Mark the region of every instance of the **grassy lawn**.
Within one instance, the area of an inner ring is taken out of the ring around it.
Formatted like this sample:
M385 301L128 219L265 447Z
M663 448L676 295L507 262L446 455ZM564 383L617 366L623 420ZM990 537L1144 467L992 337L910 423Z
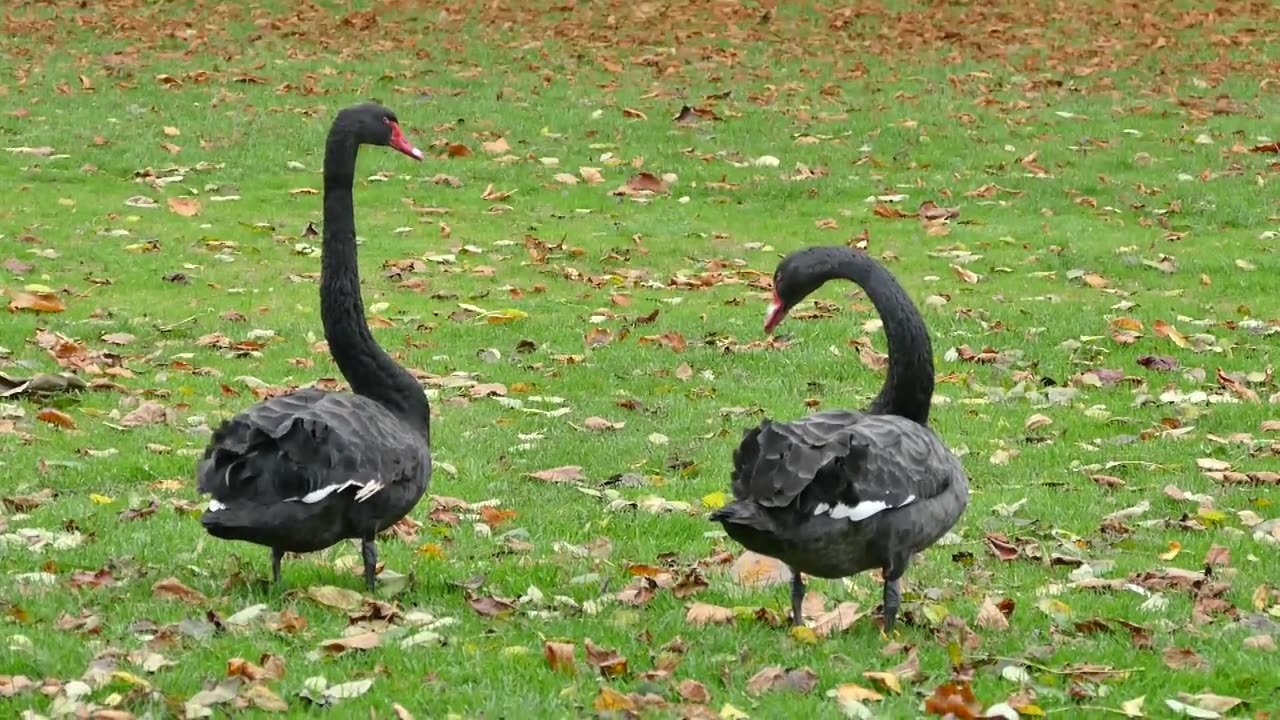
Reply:
M0 329L0 715L104 712L99 718L331 714L335 717L913 717L948 709L965 719L1001 703L1025 716L1280 717L1280 511L1275 503L1280 475L1280 162L1264 151L1278 136L1280 11L1270 3L961 3L908 11L903 3L593 2L454 3L225 3L17 3L3 11L0 86L0 283L8 309ZM887 264L922 308L933 338L939 381L933 423L971 473L973 499L951 538L918 558L905 577L902 637L887 647L879 637L879 576L811 582L813 609L856 603L856 620L822 637L786 632L787 589L767 562L748 558L704 516L725 499L732 448L758 419L864 406L883 382L884 332L856 287L834 283L793 314L772 342L762 334L768 278L782 253L813 244L860 244ZM381 147L363 150L354 191L366 304L379 341L422 377L432 402L435 473L429 495L379 548L384 566L377 596L363 594L356 543L285 561L282 588L269 587L269 550L211 539L200 529L193 471L211 426L276 390L341 379L322 342L317 296L322 141L335 111L368 98L386 103L428 158L420 165ZM74 373L68 388L41 373Z

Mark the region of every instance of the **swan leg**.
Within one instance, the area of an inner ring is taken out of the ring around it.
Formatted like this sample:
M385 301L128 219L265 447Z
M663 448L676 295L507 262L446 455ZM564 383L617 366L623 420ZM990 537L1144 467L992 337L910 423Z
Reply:
M883 639L887 640L890 636L897 637L897 632L894 627L901 600L900 579L895 577L891 580L885 579L883 594L883 610L884 622L881 634Z
M281 577L281 565L285 550L277 548L272 548L272 578L274 584L279 584Z
M377 551L374 539L371 537L363 540L361 549L364 566L364 575L368 591L373 592L375 586L376 576Z
M883 567L882 574L884 579L883 602L883 611L884 623L882 627L882 635L887 639L890 635L897 637L894 628L901 600L900 580L909 565L911 558L910 553L903 556L896 556L891 555L889 563Z
M791 568L792 575L791 590L791 606L792 612L791 625L794 627L801 627L805 625L802 616L802 607L805 594L805 586L800 573L797 569Z

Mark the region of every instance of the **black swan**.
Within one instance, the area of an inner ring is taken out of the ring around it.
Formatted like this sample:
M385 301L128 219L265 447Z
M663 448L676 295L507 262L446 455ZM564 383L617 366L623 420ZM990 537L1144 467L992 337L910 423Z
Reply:
M792 570L792 624L802 625L801 606L805 591L801 572L824 578L846 577L873 568L883 569L883 634L892 634L901 599L899 582L912 556L938 541L957 521L968 505L968 479L961 464L927 424L935 381L931 343L922 317L902 287L887 269L866 254L843 247L810 247L785 256L774 273L774 296L766 315L765 332L772 332L794 306L831 279L842 278L860 284L882 318L889 354L887 379L867 411L823 411L785 424L767 419L747 432L734 454L732 482L733 501L710 515L735 540L750 550L784 561Z
M272 582L279 584L283 553L319 551L347 538L361 539L365 581L370 591L374 589L377 557L375 535L403 518L423 495L431 478L430 411L424 392L415 379L380 348L367 325L360 289L353 207L353 178L360 144L389 146L419 161L424 155L406 139L393 112L373 102L342 109L333 121L325 146L322 264L319 293L324 333L332 356L354 393L328 392L312 387L262 401L226 421L215 431L198 467L198 489L213 497L200 520L208 533L218 538L246 541L272 548Z

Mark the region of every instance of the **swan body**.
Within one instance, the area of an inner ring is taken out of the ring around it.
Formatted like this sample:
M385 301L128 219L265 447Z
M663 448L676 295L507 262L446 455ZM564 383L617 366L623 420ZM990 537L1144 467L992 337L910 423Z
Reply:
M785 258L775 274L775 296L766 319L766 330L772 331L790 308L831 278L841 277L860 283L882 316L889 343L889 377L867 412L837 410L820 412L787 423L766 419L746 432L733 457L732 490L735 500L710 515L731 538L753 551L782 560L792 568L792 623L800 624L804 587L801 573L827 578L846 577L875 567L884 570L884 632L892 632L900 600L899 580L913 556L933 544L951 529L968 505L968 478L961 464L927 423L934 381L931 348L922 317L889 272L866 255L844 248L819 247L799 251Z
M330 392L311 387L263 401L235 415L215 430L197 469L197 485L211 500L200 521L214 537L251 542L272 548L273 581L279 582L283 553L320 551L350 537L361 540L366 586L374 588L377 556L374 537L404 517L425 493L431 477L429 406L416 380L377 346L366 323L359 288L352 200L352 181L358 144L386 144L420 161L422 154L405 140L393 113L379 105L369 103L342 110L333 123L326 148L323 264L320 287L322 319L331 353L354 392Z

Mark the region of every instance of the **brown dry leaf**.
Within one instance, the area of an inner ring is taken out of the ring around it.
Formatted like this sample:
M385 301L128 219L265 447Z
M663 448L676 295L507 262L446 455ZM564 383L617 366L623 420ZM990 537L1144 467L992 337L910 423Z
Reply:
M379 646L381 642L381 634L374 632L366 632L360 634L325 640L318 645L320 649L332 655L339 655L352 650L367 650Z
M351 611L363 606L364 598L361 594L352 590L328 585L324 586L312 586L307 588L306 593L307 597L320 604L345 611Z
M1260 399L1257 393L1240 382L1227 375L1220 366L1216 370L1216 377L1218 384L1236 397L1246 402L1259 403Z
M587 346L591 348L597 348L608 344L613 338L612 333L608 328L600 327L594 327L584 335L584 341Z
M128 428L164 423L166 419L166 408L156 401L145 401L138 407L126 414L118 423L122 426Z
M984 599L976 618L976 624L980 627L988 630L1001 631L1009 629L1009 621L989 596Z
M53 408L42 408L36 415L36 419L45 423L66 429L75 429L76 425L74 419L66 413L60 410Z
M658 194L668 194L670 190L666 182L661 178L647 171L641 171L627 180L623 185L609 194L617 196L631 196L649 193Z
M1168 668L1180 670L1208 670L1209 664L1191 648L1169 647L1162 654L1162 659Z
M917 214L922 220L933 221L956 219L960 216L960 211L959 207L950 208L938 206L932 200L926 200L921 203Z
M876 203L873 208L873 214L879 217L887 219L901 219L917 217L914 213L908 214L894 207L884 203Z
M604 178L600 170L593 167L583 166L578 169L580 175L587 184L600 184L604 182Z
M736 617L733 609L699 602L695 602L689 606L686 616L686 621L692 625L700 627L712 624L726 624L733 623Z
M585 419L583 424L586 429L596 431L607 431L620 429L625 427L626 422L613 422L598 416L592 416Z
M397 702L393 702L392 707L397 720L415 720L414 716L407 709Z
M1204 560L1204 564L1208 566L1230 566L1231 560L1230 549L1224 546L1214 544L1209 549Z
M736 558L729 571L731 577L745 587L759 589L790 582L792 575L790 568L780 560L750 551L745 551Z
M102 341L109 344L120 346L128 345L136 340L135 336L131 334L122 332L105 334L101 338Z
M953 683L948 682L937 687L932 695L925 701L925 714L945 716L949 715L956 720L974 720L982 716L983 705L976 698L967 682Z
M1181 701L1209 711L1225 714L1244 702L1243 700L1234 697L1217 695L1212 693L1194 694L1179 692L1178 696Z
M859 611L859 606L856 602L847 601L841 603L831 610L820 614L814 619L811 628L817 637L827 637L845 631L859 619L865 616L869 613Z
M201 211L201 206L198 200L188 197L174 197L168 199L167 204L170 211L184 217L193 217L199 215Z
M955 264L951 264L950 267L954 274L963 282L970 284L975 284L979 282L979 276L975 273L961 266Z
M569 674L576 674L575 658L576 646L572 643L546 641L544 645L544 656L552 669Z
M574 481L580 481L586 479L580 466L563 466L529 473L525 476L535 479L553 483L562 483Z
M27 310L39 313L59 313L65 311L65 305L57 295L52 293L37 293L21 291L12 293L8 307L10 311L18 311Z
M478 596L468 592L466 596L467 604L478 614L483 617L489 618L508 615L514 612L516 608L511 602L491 596Z
M711 698L709 692L703 684L695 680L690 679L680 680L677 686L677 691L680 697L687 702L702 704L706 704L710 702Z
M619 677L626 674L628 670L628 663L626 658L621 655L615 650L598 647L589 637L584 639L584 648L588 663L597 668L605 679Z
M496 140L483 142L481 146L484 152L490 154L501 154L511 152L511 147L504 137L500 137Z
M1263 652L1277 652L1277 642L1269 635L1261 634L1248 637L1242 641L1242 645L1245 649Z
M786 670L780 666L768 666L757 673L747 682L746 690L749 694L758 695L775 690L790 690L803 694L809 693L816 685L819 678L809 667L803 667L798 669Z
M206 603L207 599L204 595L180 582L176 577L170 577L156 582L152 587L153 595L158 598L176 599L195 604Z
M1156 336L1168 339L1180 348L1188 349L1192 348L1190 342L1173 326L1162 320L1156 320L1152 325L1153 332Z

